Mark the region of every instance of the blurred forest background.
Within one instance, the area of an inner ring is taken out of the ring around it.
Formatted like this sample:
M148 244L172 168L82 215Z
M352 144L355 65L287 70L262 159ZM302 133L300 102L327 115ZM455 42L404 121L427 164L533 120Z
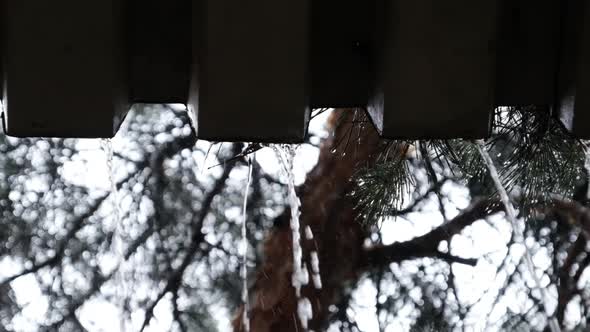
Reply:
M138 107L129 114L112 145L98 140L51 139L16 139L0 135L0 331L168 331L209 331L242 330L242 282L240 274L241 209L251 160L252 174L247 207L248 270L251 331L303 331L291 282L292 261L287 182L270 147L237 143L212 144L196 140L186 112L178 107ZM539 110L518 112L516 128L527 126L528 117L542 118L543 130L520 135L504 135L500 125L489 149L497 164L509 167L502 175L518 208L525 238L520 238L508 222L485 170L473 175L440 157L439 142L394 144L379 139L361 110L328 110L311 120L315 127L306 143L297 148L298 194L301 200L301 232L308 225L313 232L313 239L303 236L303 261L311 267L310 251L318 251L322 289L310 282L302 292L312 303L313 317L308 327L316 331L546 331L552 318L565 330L586 331L590 325L590 250L588 246L590 211L586 207L587 176L583 169L584 156L581 142L554 134L561 129L550 129L554 121ZM388 152L402 156L402 168L380 169ZM525 244L531 254L540 289L526 267ZM113 171L114 191L109 182L109 166ZM395 201L387 202L391 190L398 194ZM546 154L542 163L534 163L540 154ZM378 201L377 210L365 209ZM537 196L543 196L542 204L537 204ZM112 147L112 158L105 158Z

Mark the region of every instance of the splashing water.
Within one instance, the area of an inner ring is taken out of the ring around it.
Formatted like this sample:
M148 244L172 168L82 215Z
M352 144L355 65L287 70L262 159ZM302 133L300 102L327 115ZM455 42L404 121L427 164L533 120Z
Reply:
M115 173L113 164L114 154L113 144L111 139L101 139L100 143L102 149L105 154L107 163L107 168L110 185L110 195L113 212L111 230L113 234L112 244L117 257L117 263L115 266L115 276L117 293L121 295L121 301L120 305L122 314L121 313L120 331L126 331L125 311L126 299L129 294L126 281L126 275L128 274L125 263L124 240L122 236L122 221L119 203L118 190L115 178Z
M248 163L248 175L243 200L242 212L241 239L242 264L241 268L242 286L242 301L244 306L244 310L242 316L242 323L246 332L250 331L249 308L248 282L247 277L247 251L248 247L247 232L247 227L246 223L247 219L247 207L249 188L251 184L252 172L252 162L249 158Z
M520 226L517 220L517 216L516 211L503 184L502 183L497 169L494 164L492 159L485 147L485 143L479 139L476 143L477 148L488 170L501 199L506 211L506 215L514 230L517 236L522 239L524 250L524 257L527 268L535 283L537 288L540 292L542 297L541 301L543 305L546 315L549 320L549 327L552 332L561 332L561 329L558 323L554 317L552 318L547 308L547 299L548 295L545 288L541 286L541 282L535 271L535 269L530 252L524 241L525 237L524 231Z

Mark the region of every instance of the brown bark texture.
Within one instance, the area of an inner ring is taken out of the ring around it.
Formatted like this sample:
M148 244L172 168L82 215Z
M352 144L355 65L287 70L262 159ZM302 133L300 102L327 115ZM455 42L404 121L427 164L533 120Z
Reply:
M374 163L382 143L377 133L364 116L360 116L351 110L336 110L330 117L327 127L328 132L332 133L321 145L319 159L298 192L301 202L301 221L303 260L311 271L309 254L313 249L319 253L322 289L315 289L312 282L302 288L302 296L308 298L312 304L313 316L308 328L317 332L325 330L330 317L329 307L338 302L363 274L374 268L409 259L421 257L437 257L443 259L451 259L437 249L440 242L458 233L465 227L490 213L489 204L484 202L476 203L452 220L424 235L408 241L385 246L367 247L363 244L369 233L355 212L353 199L349 194L353 185L351 178L361 168ZM265 238L263 253L263 264L259 266L251 290L249 317L251 332L278 332L303 331L297 312L297 299L290 281L293 269L290 222L290 214L286 211ZM233 323L234 331L244 331L242 324L243 306L237 310ZM306 240L303 232L304 226L310 226L314 235L314 240Z

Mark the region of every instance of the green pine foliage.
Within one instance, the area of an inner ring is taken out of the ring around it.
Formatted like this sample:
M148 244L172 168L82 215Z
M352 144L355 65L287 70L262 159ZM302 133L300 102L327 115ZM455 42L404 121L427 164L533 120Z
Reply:
M526 108L511 108L497 113L496 117L495 134L489 142L490 150L497 152L500 174L508 191L518 191L521 199L519 200L522 212L528 215L533 206L551 204L552 199L556 196L563 198L571 198L575 190L577 182L583 174L584 152L582 143L571 136L558 119L554 117L546 110L541 110L531 107Z
M529 218L539 206L550 204L554 198L571 199L581 179L586 176L583 169L585 152L582 142L572 137L559 120L552 115L548 109L531 106L517 108L513 107L497 109L494 118L491 137L486 141L486 147L494 159L504 185L517 201L522 214ZM402 208L404 199L413 188L414 179L405 155L399 154L389 155L395 146L398 152L401 145L420 151L419 157L431 159L424 162L427 167L426 173L431 181L437 180L430 164L432 160L467 182L475 195L496 195L496 191L489 177L489 173L473 141L460 139L451 140L432 140L411 142L403 141L388 142L389 149L384 149L376 164L365 168L359 172L354 180L356 186L352 193L359 201L358 209L363 222L373 224L382 218L395 215L398 210Z
M405 156L409 147L406 143L392 142L385 148L383 153L374 166L362 169L355 178L355 188L351 194L358 202L356 208L363 220L367 222L378 220L383 217L392 215L403 206L405 197L410 193L414 183L414 179L407 160Z
M473 179L483 182L486 177L488 172L484 163L476 147L473 142L460 139L451 139L449 140L430 140L426 142L426 146L434 153L435 160L444 166L448 167L453 173L463 176L467 180Z

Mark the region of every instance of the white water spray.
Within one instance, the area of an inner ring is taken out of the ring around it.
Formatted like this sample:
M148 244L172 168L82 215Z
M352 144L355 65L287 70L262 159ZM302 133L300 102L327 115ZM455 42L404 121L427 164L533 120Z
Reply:
M556 319L551 317L547 307L547 299L548 295L545 288L541 286L541 282L535 272L535 269L530 252L525 242L525 235L523 230L518 223L516 211L503 184L502 183L498 172L491 157L485 148L485 143L479 139L476 143L477 148L485 164L489 171L490 175L499 194L502 202L505 207L508 220L511 222L513 229L517 236L522 239L524 250L524 257L527 268L541 294L543 306L547 317L549 321L549 326L552 332L561 332L561 329Z
M247 219L247 206L249 190L252 176L252 160L248 159L248 172L247 181L244 193L242 211L241 240L242 262L241 270L242 284L242 300L244 307L242 318L242 323L246 332L250 332L249 307L248 282L247 275L247 252L248 246L247 231L247 227L246 223Z

